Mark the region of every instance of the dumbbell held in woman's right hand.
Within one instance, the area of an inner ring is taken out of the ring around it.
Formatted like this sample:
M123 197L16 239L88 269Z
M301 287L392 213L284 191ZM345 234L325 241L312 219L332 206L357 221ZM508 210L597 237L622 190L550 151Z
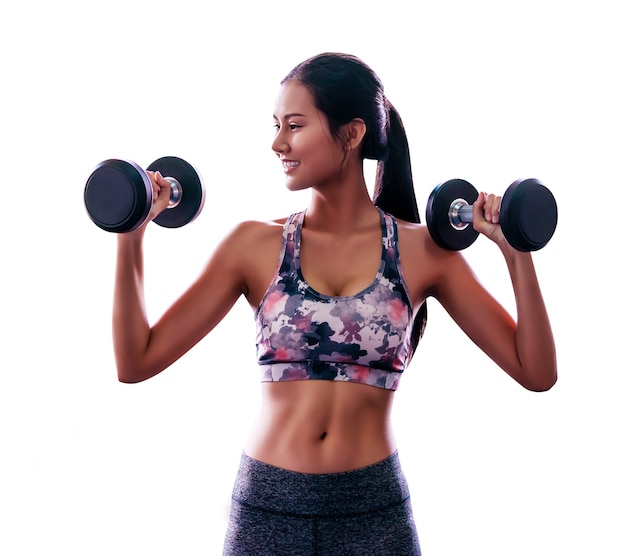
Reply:
M544 247L552 237L556 228L558 215L556 202L551 192L536 178L515 181L506 191L502 199L499 219L503 234L511 246L520 251L535 251ZM461 250L470 246L479 235L472 226L473 216L472 205L478 197L478 191L467 181L460 179L453 179L438 185L429 197L426 209L426 222L432 238L440 246L448 250Z
M160 172L171 185L169 206L154 218L154 222L164 227L173 228L184 226L194 220L204 207L205 191L200 175L193 166L181 158L169 156L154 161L145 171L132 161L116 159L105 160L96 166L87 181L84 193L84 202L90 218L100 228L110 232L121 233L129 232L144 224L150 213L153 201L153 187L147 171Z

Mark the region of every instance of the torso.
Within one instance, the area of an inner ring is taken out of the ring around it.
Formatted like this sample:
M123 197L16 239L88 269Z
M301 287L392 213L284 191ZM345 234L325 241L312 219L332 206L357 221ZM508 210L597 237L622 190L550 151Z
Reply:
M396 449L389 418L394 395L392 391L361 384L316 380L306 381L261 383L262 403L256 426L245 448L247 455L273 465L305 473L320 473L339 472L366 466L388 457ZM337 237L327 233L303 229L301 268L306 281L319 292L333 296L355 295L371 284L380 263L380 224L346 237ZM275 272L281 245L284 220L271 223L255 223L249 236L254 238L254 249L248 251L256 255L247 262L246 296L253 310L257 309ZM398 222L400 255L404 274L413 307L417 310L425 299L433 282L436 265L428 264L428 233L424 226ZM324 272L315 272L323 267Z
M395 445L389 420L393 395L392 391L359 384L316 380L317 381L266 382L261 384L262 398L261 411L245 450L248 455L272 465L305 473L333 473L359 468L384 459L394 451Z

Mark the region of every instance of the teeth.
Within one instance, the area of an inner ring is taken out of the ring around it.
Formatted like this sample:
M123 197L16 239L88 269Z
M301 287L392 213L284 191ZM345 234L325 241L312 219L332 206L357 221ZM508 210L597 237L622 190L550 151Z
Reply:
M284 163L283 161L283 166L287 168L299 166L300 163L295 161L285 161Z

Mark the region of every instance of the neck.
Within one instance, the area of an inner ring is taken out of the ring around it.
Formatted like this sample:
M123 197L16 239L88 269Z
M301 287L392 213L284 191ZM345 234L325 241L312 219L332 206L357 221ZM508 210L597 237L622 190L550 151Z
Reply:
M312 188L311 201L306 213L306 226L311 229L320 229L338 233L345 232L369 226L378 221L379 217L378 211L372 201L369 194L363 173L361 171L352 177L346 176L340 182L328 187L319 187Z

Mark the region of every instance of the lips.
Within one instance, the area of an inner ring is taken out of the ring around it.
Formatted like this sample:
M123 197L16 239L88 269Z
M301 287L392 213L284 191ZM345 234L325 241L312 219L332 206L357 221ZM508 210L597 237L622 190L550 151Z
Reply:
M300 165L300 162L296 161L288 160L283 160L282 163L285 172L288 173Z

